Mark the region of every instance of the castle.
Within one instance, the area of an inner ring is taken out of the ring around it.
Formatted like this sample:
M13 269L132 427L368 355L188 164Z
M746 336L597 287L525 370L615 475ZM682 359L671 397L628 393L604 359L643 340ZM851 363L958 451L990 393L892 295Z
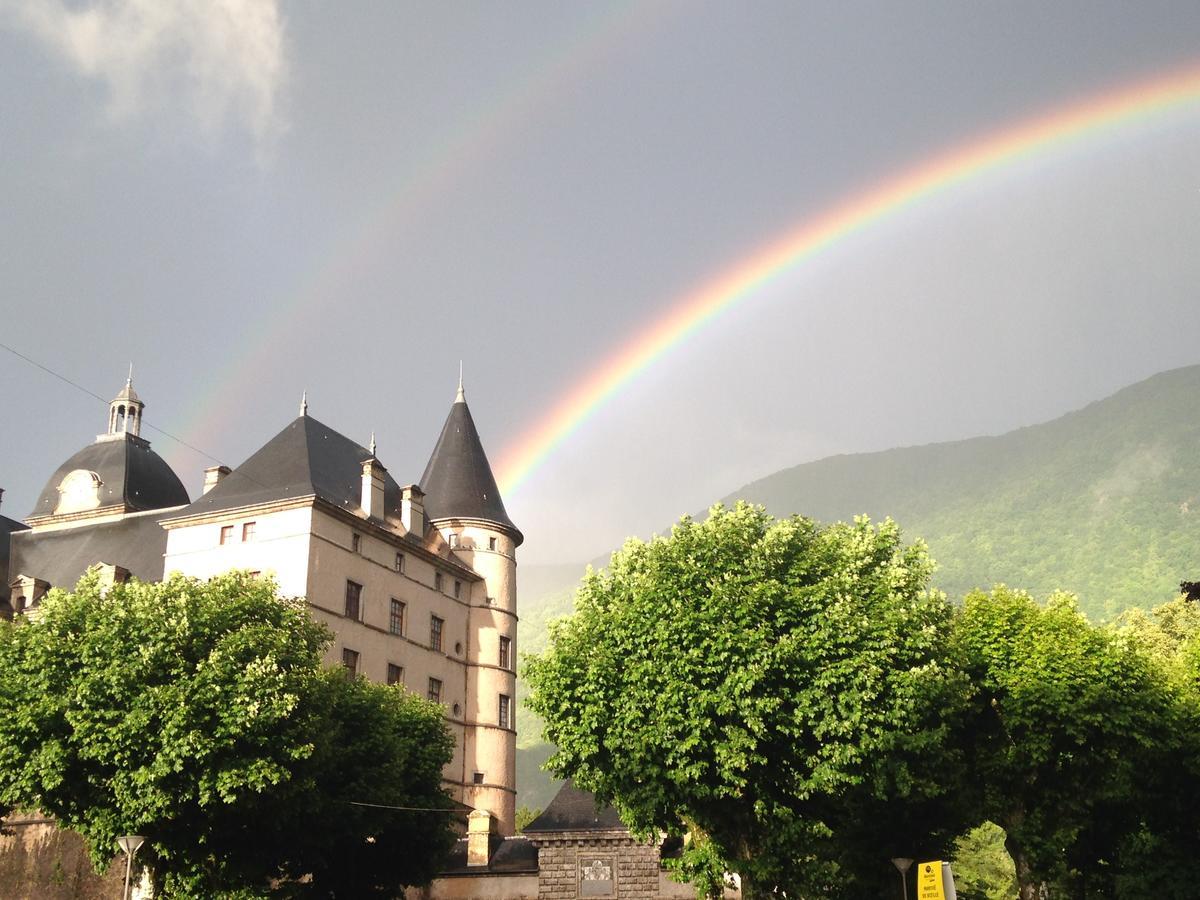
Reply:
M0 574L11 589L7 599L0 593L0 614L8 617L34 610L50 587L70 588L89 567L100 564L103 578L156 581L173 571L202 578L239 568L274 577L283 595L305 597L314 616L335 634L325 661L379 682L400 683L442 705L455 742L453 758L443 771L444 786L459 803L489 813L500 835L513 833L515 811L516 551L524 538L506 512L461 385L420 481L400 486L377 456L374 438L366 448L310 416L302 400L299 416L235 469L217 465L206 470L202 496L192 502L178 476L141 435L144 406L129 380L110 404L106 432L66 460L50 478L24 524L0 516Z

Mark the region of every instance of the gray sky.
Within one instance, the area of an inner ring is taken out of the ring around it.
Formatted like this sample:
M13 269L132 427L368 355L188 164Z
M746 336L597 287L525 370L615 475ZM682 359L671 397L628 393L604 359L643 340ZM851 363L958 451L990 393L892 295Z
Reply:
M131 360L148 422L234 466L287 424L307 388L312 415L364 443L375 430L381 458L401 483L418 479L453 397L459 359L464 360L468 398L494 465L565 392L692 291L831 204L984 132L1200 61L1200 14L1194 3L329 3L0 0L0 272L0 340L106 398L118 390ZM1055 146L863 230L728 312L648 368L562 444L505 503L527 536L526 561L584 560L662 526L761 475L823 455L994 433L1053 417L1165 368L1195 363L1200 321L1200 102L1067 146ZM2 513L23 518L55 467L104 427L101 403L0 350L0 383L11 411L0 437ZM195 495L208 459L151 430L149 434Z

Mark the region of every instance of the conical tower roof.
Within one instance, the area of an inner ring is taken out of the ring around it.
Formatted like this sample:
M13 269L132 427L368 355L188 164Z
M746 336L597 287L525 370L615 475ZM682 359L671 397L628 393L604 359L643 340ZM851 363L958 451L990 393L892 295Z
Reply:
M426 513L431 521L451 518L480 520L497 525L511 533L519 545L523 540L521 533L507 515L500 493L460 384L458 393L420 482L425 495L424 504Z

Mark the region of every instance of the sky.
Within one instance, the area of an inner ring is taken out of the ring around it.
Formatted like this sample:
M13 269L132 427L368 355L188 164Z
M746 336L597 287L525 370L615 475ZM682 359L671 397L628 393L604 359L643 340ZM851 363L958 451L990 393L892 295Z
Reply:
M132 364L148 437L196 497L206 465L238 464L295 418L303 390L312 416L365 445L375 433L379 457L399 483L418 481L454 397L461 360L468 400L514 520L526 533L523 562L577 562L609 552L630 535L647 536L760 476L823 456L992 434L1054 418L1161 370L1200 362L1200 96L1071 141L1051 142L858 229L751 292L649 360L515 480L520 454L551 413L672 310L765 247L854 196L983 136L1200 63L1200 19L1193 2L649 2L379 3L252 0L0 0L0 344L0 383L9 412L0 435L1 514L24 518L56 466L106 428L107 406Z

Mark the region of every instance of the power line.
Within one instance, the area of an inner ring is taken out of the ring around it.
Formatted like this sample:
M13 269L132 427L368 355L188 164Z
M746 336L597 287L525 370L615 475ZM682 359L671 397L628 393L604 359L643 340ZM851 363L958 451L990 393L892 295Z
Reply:
M108 405L110 401L65 376L9 346L0 341L0 347L15 356L104 404ZM180 438L166 431L151 424L143 423L145 427L167 438L220 465L224 465L223 461Z
M339 801L348 804L363 807L403 811L421 811L449 813L453 813L457 812L455 809L442 807L438 808L431 808L399 806L353 801Z

